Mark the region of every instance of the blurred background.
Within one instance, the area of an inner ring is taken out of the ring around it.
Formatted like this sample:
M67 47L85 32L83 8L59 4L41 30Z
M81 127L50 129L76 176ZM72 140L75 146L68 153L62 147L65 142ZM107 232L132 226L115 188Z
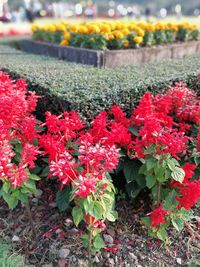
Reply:
M147 0L68 0L10 0L0 0L0 32L13 31L23 31L28 33L30 30L30 23L35 22L45 23L54 20L78 20L101 19L123 19L154 20L158 19L161 20L181 20L186 19L196 23L200 24L200 0L153 0L155 1Z

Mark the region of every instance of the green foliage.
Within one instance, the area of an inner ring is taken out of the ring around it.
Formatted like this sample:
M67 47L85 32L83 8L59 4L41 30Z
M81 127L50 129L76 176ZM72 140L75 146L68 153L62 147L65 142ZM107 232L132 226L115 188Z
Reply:
M148 89L152 93L164 92L167 86L175 81L181 80L188 83L192 87L195 83L197 92L200 92L196 77L200 74L200 55L188 56L183 59L171 60L165 60L165 62L144 64L140 66L129 66L113 69L99 69L88 66L84 66L41 56L28 54L2 45L0 48L0 68L6 70L14 77L23 77L28 81L28 90L35 90L37 94L42 95L42 97L39 101L38 112L40 116L47 110L58 113L68 109L74 108L80 112L83 117L94 117L99 111L110 108L113 103L121 105L124 109L130 113L133 107Z
M4 180L2 185L0 189L0 197L2 197L8 205L10 209L14 209L18 204L20 202L22 202L24 204L28 204L28 201L30 193L33 193L33 195L36 191L36 181L39 181L40 179L37 175L33 174L31 174L26 168L26 171L28 175L28 181L23 183L20 187L14 188L11 185L8 181Z
M23 257L13 252L10 245L6 242L5 241L0 239L0 267L25 267L25 265Z
M61 190L59 190L56 194L56 200L57 206L60 212L62 212L66 210L69 206L70 198L70 194L71 190L70 186L66 186Z
M100 34L84 34L73 33L71 38L70 41L70 45L72 46L84 48L92 48L98 50L102 50L106 49L106 41L105 36L104 36Z
M146 187L145 177L144 175L139 173L139 169L141 168L142 164L139 160L133 159L135 160L126 159L123 168L123 170L126 181L126 190L129 196L129 197L136 198L139 193Z

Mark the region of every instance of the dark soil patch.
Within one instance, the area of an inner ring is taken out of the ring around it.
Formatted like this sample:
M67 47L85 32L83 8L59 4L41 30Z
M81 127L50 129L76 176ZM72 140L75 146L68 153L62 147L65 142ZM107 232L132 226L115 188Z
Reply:
M19 241L12 241L13 248L20 253L25 255L27 266L43 267L75 267L88 266L86 250L82 246L80 238L83 229L78 229L73 225L70 213L59 213L54 198L54 194L51 190L45 189L41 197L31 199L31 210L36 230L36 235L32 231L25 208L20 206L11 212L0 199L0 237L8 237L12 240L15 236L19 237ZM117 201L117 209L119 213L119 220L115 223L109 224L106 232L113 240L113 244L94 257L94 267L106 266L113 267L145 267L188 266L195 267L200 266L200 239L198 239L200 234L200 204L194 210L195 217L190 223L181 233L177 233L174 229L170 229L170 238L169 245L166 246L158 240L148 237L147 231L139 219L146 214L146 209L142 200L134 204L124 200ZM62 260L58 258L58 252L62 247L69 250L66 258Z

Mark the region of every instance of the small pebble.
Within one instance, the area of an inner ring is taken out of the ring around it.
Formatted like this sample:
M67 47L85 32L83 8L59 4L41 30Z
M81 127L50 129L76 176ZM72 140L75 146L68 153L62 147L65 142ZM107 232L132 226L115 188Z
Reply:
M35 195L36 198L40 198L42 196L43 192L41 189L37 189L34 195Z
M180 258L176 258L177 263L181 265L182 263L182 259Z
M87 260L85 260L79 259L78 262L78 267L88 267L88 263L89 264Z
M105 243L112 244L114 243L114 241L112 237L112 236L105 234L103 235Z
M19 242L20 240L21 239L17 236L15 234L12 239L13 242Z
M99 256L95 256L95 262L97 263L101 262L100 261L98 257Z
M110 267L114 267L115 266L114 259L113 258L109 258L108 261L108 266Z
M31 200L32 202L37 204L38 202L38 198L34 198Z
M66 259L70 253L70 250L68 249L63 248L59 250L58 253L58 257L61 259Z
M56 208L57 206L56 202L52 202L48 204L50 205L49 206L52 208Z
M68 217L65 221L65 223L64 223L68 228L72 226L73 225L73 221L70 219Z

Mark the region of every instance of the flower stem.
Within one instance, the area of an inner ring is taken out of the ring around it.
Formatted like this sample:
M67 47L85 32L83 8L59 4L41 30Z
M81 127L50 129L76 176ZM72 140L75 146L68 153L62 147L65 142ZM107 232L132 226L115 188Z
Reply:
M161 184L159 181L157 184L157 207L159 207L161 202Z
M92 232L90 227L89 232L89 238L88 251L89 263L89 267L92 267Z
M36 235L36 231L33 220L30 207L29 203L25 204L26 211L29 219L29 223L30 222L33 234Z

